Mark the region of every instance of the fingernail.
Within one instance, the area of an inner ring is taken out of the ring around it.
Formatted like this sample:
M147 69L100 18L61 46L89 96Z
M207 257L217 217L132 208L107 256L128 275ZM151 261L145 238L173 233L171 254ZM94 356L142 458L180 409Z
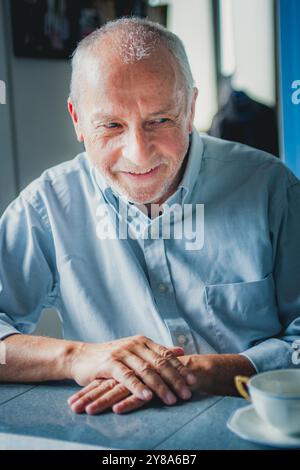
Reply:
M143 401L144 399L148 400L152 398L152 396L153 396L151 391L147 389L144 389L142 393L142 397Z
M183 399L187 399L191 398L192 395L191 394L190 390L186 388L185 388L184 389L183 388L181 392L181 396Z
M122 408L118 407L113 407L112 409L114 413L121 414L122 412Z
M77 413L81 413L81 409L73 405L72 404L71 408L73 412L77 414Z
M192 374L188 374L186 378L188 383L191 385L196 383L197 381L197 380L196 376Z
M171 405L171 404L175 404L176 402L176 398L172 393L168 393L166 396L167 403Z

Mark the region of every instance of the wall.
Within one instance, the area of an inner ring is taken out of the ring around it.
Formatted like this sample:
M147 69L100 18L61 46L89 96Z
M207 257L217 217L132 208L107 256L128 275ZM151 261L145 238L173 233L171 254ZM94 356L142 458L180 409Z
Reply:
M67 111L66 102L68 94L70 75L70 66L67 60L40 60L14 57L11 39L8 43L8 54L10 58L11 74L13 90L13 104L15 119L15 136L17 144L17 160L19 180L19 187L23 188L34 178L39 176L44 169L66 160L74 157L81 149L75 138L74 132ZM9 9L7 6L6 13L10 39L11 31L9 18Z
M222 0L220 6L231 13L227 30L227 38L232 48L231 66L235 65L235 72L232 85L247 92L251 97L273 107L276 99L275 68L274 8L274 0ZM180 36L183 41L187 51L195 81L199 91L195 120L196 128L206 131L210 126L212 118L217 110L217 91L214 52L214 45L212 11L212 0L169 0L168 28Z
M182 39L185 46L190 63L196 85L199 91L195 116L195 126L200 130L206 131L210 126L213 117L217 109L216 77L215 68L213 35L212 4L211 0L170 0L169 4L168 23L169 29L175 33Z
M232 0L233 16L233 30L235 54L236 70L234 80L234 84L237 89L242 89L255 99L273 107L276 97L275 82L275 49L274 26L274 4L273 0Z

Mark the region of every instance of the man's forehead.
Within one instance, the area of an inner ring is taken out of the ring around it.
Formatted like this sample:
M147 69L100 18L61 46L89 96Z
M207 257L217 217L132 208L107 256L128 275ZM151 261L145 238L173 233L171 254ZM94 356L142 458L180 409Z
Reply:
M92 112L92 119L103 119L112 117L116 117L118 114L122 115L126 109L119 107L119 111L117 106L114 108L110 106L110 110L98 108L94 108ZM178 102L176 102L162 107L160 106L152 106L148 108L147 113L148 116L157 116L176 112L179 110L180 106Z
M128 63L122 61L112 48L109 48L104 51L100 51L96 50L85 55L83 69L85 78L90 85L95 86L110 86L112 79L115 84L119 84L126 83L131 77L134 81L139 75L143 75L144 79L150 82L156 83L164 80L172 82L177 81L180 75L177 64L169 51L163 47L143 59Z
M145 88L146 86L160 87L168 84L172 89L178 80L178 76L173 68L166 64L159 66L148 61L144 61L143 63L129 64L120 64L112 60L109 64L104 64L100 61L96 61L90 66L86 68L85 78L88 85L95 88L114 90L118 91L118 89L124 87L124 91L126 91L126 87Z
M166 64L162 67L157 67L157 63L150 60L145 60L135 64L120 64L120 62L115 63L114 58L105 63L94 57L87 61L85 87L87 103L92 107L93 116L96 117L100 114L117 114L126 113L129 109L133 110L135 106L139 106L146 114L162 114L173 111L174 109L182 106L186 92L182 80L178 75L174 69L174 64Z

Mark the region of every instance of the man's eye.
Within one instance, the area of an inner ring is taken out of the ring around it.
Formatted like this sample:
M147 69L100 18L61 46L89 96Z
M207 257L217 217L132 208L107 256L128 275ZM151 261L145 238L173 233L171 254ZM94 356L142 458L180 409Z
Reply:
M120 124L119 123L111 122L112 123L108 123L103 126L107 128L109 129L112 129L120 127Z
M170 121L170 119L166 118L159 118L161 119L154 120L153 123L156 124L162 124Z

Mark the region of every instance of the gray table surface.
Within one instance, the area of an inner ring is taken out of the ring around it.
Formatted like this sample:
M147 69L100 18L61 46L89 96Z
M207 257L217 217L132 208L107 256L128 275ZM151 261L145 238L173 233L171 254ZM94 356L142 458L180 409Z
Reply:
M72 412L67 403L67 398L80 388L75 383L66 381L38 384L0 384L0 449L24 448L33 449L77 449L91 448L98 449L151 449L155 450L180 449L200 450L205 449L271 449L244 440L235 435L226 427L226 423L233 411L247 404L243 399L227 397L205 397L195 394L191 400L178 402L175 406L166 406L158 400L154 400L144 407L131 413L120 415L107 411L97 416L77 415Z

